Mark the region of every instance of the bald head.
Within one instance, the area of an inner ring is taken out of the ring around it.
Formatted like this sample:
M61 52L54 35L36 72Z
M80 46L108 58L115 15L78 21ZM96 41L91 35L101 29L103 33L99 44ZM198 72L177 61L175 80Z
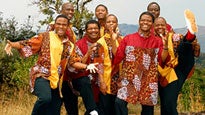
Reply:
M63 4L61 10L61 14L66 15L70 21L73 17L74 13L74 7L72 3L67 2Z

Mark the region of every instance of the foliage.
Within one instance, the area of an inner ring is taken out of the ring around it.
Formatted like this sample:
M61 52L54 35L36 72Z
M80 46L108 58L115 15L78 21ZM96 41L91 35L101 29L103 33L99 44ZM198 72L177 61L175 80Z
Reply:
M29 73L29 68L33 65L36 60L36 56L31 57L27 59L21 58L17 51L18 50L13 50L13 56L10 56L6 55L2 48L0 49L1 54L0 61L1 59L0 64L1 68L0 69L0 84L6 84L10 87L14 87L18 89L20 88L30 86L28 85ZM3 47L5 47L5 41L3 41L0 45Z
M84 26L86 22L92 18L94 14L85 7L86 5L87 4L93 0L68 0L68 2L72 3L74 6L75 10L74 14L74 18L71 21L73 25L78 31L78 32L83 32L84 30ZM36 0L31 3L36 6L39 7L40 12L46 15L46 19L39 21L41 24L42 25L48 24L52 21L54 20L54 15L56 14L60 14L61 6L63 4L63 0ZM83 33L79 33L81 34Z
M189 111L196 112L203 111L205 106L205 74L205 69L196 69L194 75L184 83L183 87L180 93L179 100L180 105L181 109L181 111Z
M33 36L36 34L32 29L33 27L30 23L30 16L28 16L27 22L24 23L26 24L21 25L20 29L17 21L16 23L16 21L15 17L10 18L12 19L6 19L5 22L2 16L1 16L2 14L0 13L0 41L4 41L2 40L7 39L13 41L17 41L32 37Z
M1 65L0 72L0 84L6 84L10 87L15 87L18 89L19 87L28 86L28 68L31 67L31 66L34 61L36 57L28 58L30 59L25 59L21 58L16 50L13 50L13 56L9 56L5 54L4 48L6 43L6 40L16 41L29 38L32 36L34 36L36 33L32 31L32 27L33 27L30 23L30 17L28 17L28 19L26 23L22 25L18 29L18 24L13 16L11 19L9 19L3 20L3 16L2 18L0 14L0 40L1 38L0 47L1 47L0 51L1 55L0 56L0 67Z

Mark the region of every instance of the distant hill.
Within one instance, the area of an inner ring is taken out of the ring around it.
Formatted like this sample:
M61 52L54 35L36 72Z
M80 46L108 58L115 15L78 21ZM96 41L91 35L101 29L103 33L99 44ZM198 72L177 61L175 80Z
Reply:
M130 24L119 24L120 31L123 36L127 35L128 34L136 32L138 29L138 25ZM201 52L205 53L205 26L198 26L198 33L196 34L198 41L200 44L201 48ZM177 28L173 30L177 33L185 34L187 31L186 27L182 28Z
M123 36L127 35L128 34L136 32L138 29L138 25L130 24L119 24L120 31Z

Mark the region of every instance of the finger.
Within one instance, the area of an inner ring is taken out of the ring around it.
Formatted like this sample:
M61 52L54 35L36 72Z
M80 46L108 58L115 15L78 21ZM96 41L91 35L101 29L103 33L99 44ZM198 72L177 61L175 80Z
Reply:
M100 63L93 63L94 66L98 65Z
M93 73L96 73L95 69L92 69Z
M98 71L98 69L95 65L94 69Z
M6 41L8 42L6 43L11 44L11 41L9 40Z

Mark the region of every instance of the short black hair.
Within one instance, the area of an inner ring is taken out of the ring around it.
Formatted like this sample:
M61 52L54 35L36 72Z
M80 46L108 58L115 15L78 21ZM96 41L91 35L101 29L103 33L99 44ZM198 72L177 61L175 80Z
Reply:
M139 21L143 15L148 15L152 17L152 22L154 23L155 18L153 14L147 11L146 11L142 13L141 14L139 18Z
M101 6L105 8L108 13L108 8L104 5L102 4L100 4L96 6L95 10L96 12L97 8Z
M116 15L112 14L108 14L106 17L106 21L107 19L107 17L114 16L116 19L118 24L118 19Z
M148 10L151 5L156 4L158 7L160 11L160 7L158 3L156 2L152 2L148 4L147 9Z
M62 14L58 15L55 19L55 24L58 18L63 18L67 19L67 20L69 24L69 20L67 16Z
M100 25L98 21L92 19L92 20L87 21L85 26L85 30L87 30L89 24L97 24L97 25L100 30Z

